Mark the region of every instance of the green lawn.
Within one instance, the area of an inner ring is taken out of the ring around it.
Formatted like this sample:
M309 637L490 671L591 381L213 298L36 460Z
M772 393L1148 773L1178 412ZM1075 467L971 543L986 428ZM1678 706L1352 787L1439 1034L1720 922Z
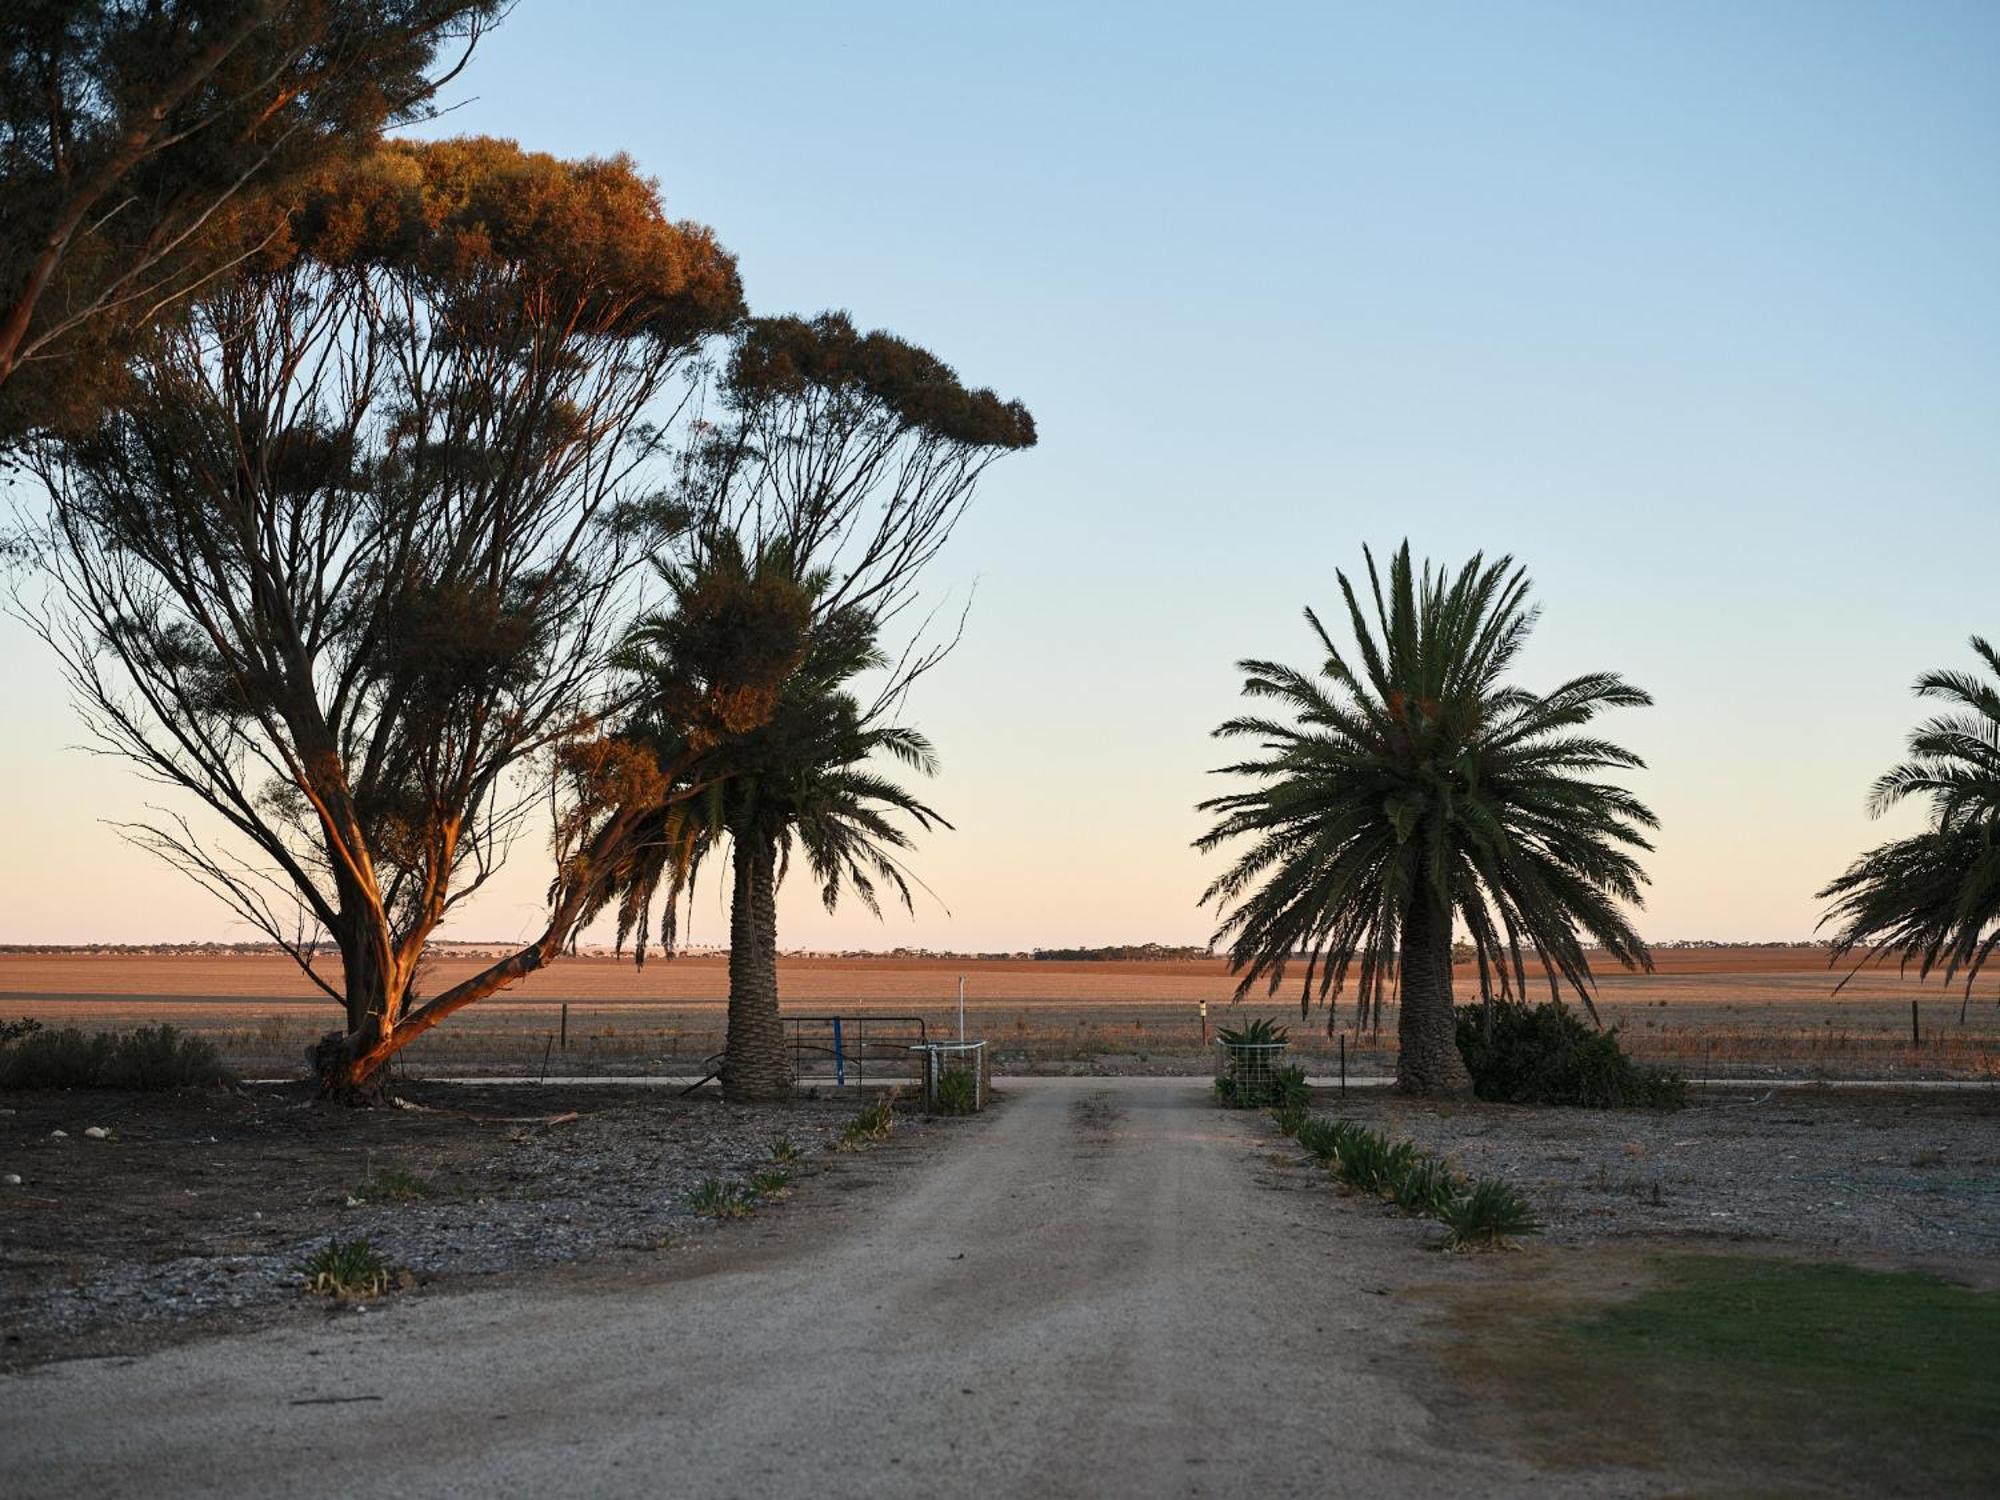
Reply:
M1516 1288L1490 1281L1454 1311L1454 1359L1477 1391L1501 1404L1503 1421L1552 1462L1656 1465L1692 1477L1691 1493L2000 1494L2000 1293L1974 1291L1921 1275L1761 1257L1670 1254L1626 1264L1624 1281L1610 1261L1565 1288L1560 1264Z

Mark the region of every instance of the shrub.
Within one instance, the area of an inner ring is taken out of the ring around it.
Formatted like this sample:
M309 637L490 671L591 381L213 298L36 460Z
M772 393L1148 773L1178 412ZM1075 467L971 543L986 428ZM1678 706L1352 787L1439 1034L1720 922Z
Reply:
M1279 1105L1272 1111L1274 1122L1281 1135L1291 1138L1296 1138L1309 1119L1308 1109L1303 1102Z
M1355 1190L1372 1193L1380 1191L1400 1162L1412 1154L1415 1148L1406 1143L1392 1144L1384 1135L1362 1127L1350 1126L1339 1143L1336 1155L1329 1164L1339 1180Z
M366 1297L378 1295L388 1290L393 1281L393 1271L366 1238L357 1238L345 1241L335 1238L309 1256L298 1268L305 1280L305 1289L312 1294L334 1297Z
M1291 1102L1305 1103L1309 1098L1303 1068L1275 1066L1288 1039L1288 1029L1267 1018L1256 1018L1237 1028L1219 1028L1216 1035L1224 1054L1223 1072L1214 1085L1221 1106L1249 1109L1282 1106Z
M15 1020L0 1021L0 1046L17 1041L42 1030L42 1023L36 1019L23 1017Z
M966 1115L976 1112L978 1107L978 1077L968 1068L952 1068L937 1074L933 1088L932 1109L934 1113L945 1115Z
M1294 1064L1277 1070L1269 1085L1272 1097L1268 1101L1273 1107L1303 1111L1310 1105L1311 1093L1303 1066Z
M1542 1232L1530 1203L1510 1185L1497 1179L1481 1179L1465 1194L1456 1198L1438 1215L1447 1230L1445 1249L1502 1249L1517 1238Z
M748 1216L754 1211L754 1201L742 1186L711 1177L703 1180L685 1196L688 1205L695 1214L718 1219L730 1219Z
M1553 1000L1536 1006L1501 999L1488 1006L1461 1006L1457 1018L1457 1040L1479 1098L1498 1102L1605 1108L1632 1107L1678 1108L1686 1103L1686 1080L1667 1071L1635 1064L1619 1043L1616 1028L1598 1029L1576 1010Z
M37 1027L0 1047L0 1089L98 1088L149 1091L228 1084L233 1081L212 1043L162 1024L125 1033L98 1033L88 1036L73 1027L50 1032Z

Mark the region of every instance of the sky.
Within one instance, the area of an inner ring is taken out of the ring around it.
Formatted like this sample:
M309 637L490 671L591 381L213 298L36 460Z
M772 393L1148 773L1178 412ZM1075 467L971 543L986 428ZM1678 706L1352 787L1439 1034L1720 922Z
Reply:
M971 609L963 644L909 704L944 760L929 798L956 827L925 839L913 866L933 893L879 924L857 905L827 915L800 879L782 897L784 947L993 949L1208 938L1215 918L1197 899L1220 862L1190 849L1226 751L1208 732L1237 708L1240 656L1314 660L1301 607L1337 603L1335 574L1401 542L1438 561L1509 552L1529 568L1544 615L1517 671L1529 687L1609 667L1657 699L1604 725L1649 762L1631 781L1662 819L1640 930L1653 940L1806 938L1820 914L1812 893L1867 845L1912 827L1911 814L1871 822L1864 797L1921 713L1909 685L1925 668L1973 665L1966 637L2000 632L1993 568L2000 523L2000 9L1987 4L1052 4L519 4L460 77L432 134L491 133L567 157L625 152L659 181L669 212L714 226L759 313L837 309L918 342L1035 413L1040 445L994 466L926 594ZM0 729L0 942L249 938L207 896L121 841L107 824L170 796L87 752L53 664L13 621L0 627L9 709ZM447 935L522 938L536 930L548 856L532 837ZM727 914L715 889L696 900L691 940L722 942Z

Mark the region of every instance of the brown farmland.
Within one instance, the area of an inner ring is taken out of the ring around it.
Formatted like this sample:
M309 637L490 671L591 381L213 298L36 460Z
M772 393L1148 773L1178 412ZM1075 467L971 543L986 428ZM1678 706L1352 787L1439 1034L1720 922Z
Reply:
M1654 974L1603 973L1599 1010L1638 1054L1702 1075L1775 1070L1833 1076L2000 1077L2000 1016L1989 984L1959 1023L1961 993L1880 970L1867 971L1836 996L1823 949L1747 947L1664 950ZM1337 1056L1321 1010L1300 1021L1295 990L1232 1007L1233 982L1220 960L1106 962L797 957L780 962L786 1011L794 1016L922 1017L934 1035L956 1029L956 981L966 977L968 1031L992 1039L1001 1067L1096 1065L1120 1071L1176 1071L1199 1066L1203 1053L1199 1001L1208 1000L1211 1026L1248 1013L1284 1016L1315 1063ZM723 960L712 955L653 961L642 970L608 956L579 956L562 960L511 991L471 1008L411 1047L407 1064L424 1072L622 1073L684 1069L720 1046L726 976ZM310 1040L333 1021L333 1007L288 961L272 955L0 954L0 1017L29 1015L49 1024L101 1029L167 1021L209 1036L247 1073L290 1072ZM1351 1005L1337 1012L1357 1073L1391 1065L1394 1011L1378 1036L1353 1036ZM423 987L435 992L485 960L450 953L434 962ZM569 1005L568 1049L555 1047L563 1004ZM1472 972L1458 975L1461 997L1474 992ZM1911 1043L1911 1001L1918 1002L1918 1043Z

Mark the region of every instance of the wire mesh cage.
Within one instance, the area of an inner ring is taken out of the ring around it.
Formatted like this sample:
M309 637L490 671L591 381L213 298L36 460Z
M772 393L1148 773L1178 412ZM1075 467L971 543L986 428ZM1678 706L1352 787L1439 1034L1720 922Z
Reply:
M971 1041L930 1043L914 1049L922 1058L923 1100L925 1109L932 1114L970 1114L985 1109L990 1095L990 1078L986 1041Z
M1286 1064L1287 1041L1243 1041L1218 1037L1215 1046L1215 1093L1219 1104L1227 1108L1263 1108L1278 1102L1282 1091L1280 1076Z

